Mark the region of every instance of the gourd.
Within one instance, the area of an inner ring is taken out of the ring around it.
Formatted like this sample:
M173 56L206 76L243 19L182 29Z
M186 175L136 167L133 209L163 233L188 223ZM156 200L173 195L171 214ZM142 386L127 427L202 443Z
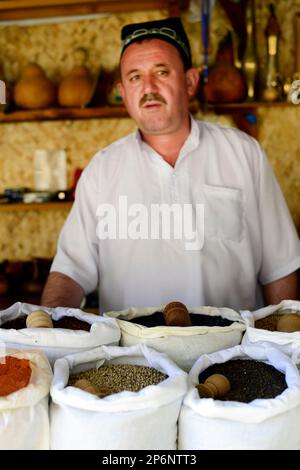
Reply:
M88 68L84 64L87 59L87 51L81 47L75 50L74 56L76 65L68 75L61 81L58 91L58 101L60 106L67 107L83 107L88 104L92 96L94 88L94 81Z
M14 90L14 102L18 107L26 109L40 109L47 108L54 104L56 100L56 87L46 76L44 71L37 63L29 63L23 70L20 78L16 84Z
M219 102L223 103L230 102L237 102L242 101L246 98L247 90L244 78L242 72L234 65L233 52L230 34L220 44L215 63L209 70L208 77L208 81L204 86L202 93L204 96L206 101L214 103L215 102Z

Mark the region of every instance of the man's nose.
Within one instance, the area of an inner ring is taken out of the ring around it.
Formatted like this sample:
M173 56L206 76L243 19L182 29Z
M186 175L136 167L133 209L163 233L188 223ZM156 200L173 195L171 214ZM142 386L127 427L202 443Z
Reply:
M157 90L157 86L155 78L153 75L146 75L144 76L143 85L143 90L145 94L146 94L158 91Z

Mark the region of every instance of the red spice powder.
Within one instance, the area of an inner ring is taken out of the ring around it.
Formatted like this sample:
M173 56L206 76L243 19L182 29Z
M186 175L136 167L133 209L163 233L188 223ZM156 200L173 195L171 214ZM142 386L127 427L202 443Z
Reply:
M6 396L18 390L27 386L30 380L31 374L30 361L26 359L20 359L10 356L5 356L5 363L0 363L0 396Z

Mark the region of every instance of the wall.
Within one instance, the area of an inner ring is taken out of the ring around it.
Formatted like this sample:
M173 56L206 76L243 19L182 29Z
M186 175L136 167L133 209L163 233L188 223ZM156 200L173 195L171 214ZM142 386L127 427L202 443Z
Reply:
M162 18L166 16L166 11L151 11L132 14L110 15L91 20L72 21L56 24L25 26L0 26L0 41L1 59L8 79L14 81L26 63L36 61L46 70L48 77L57 83L73 66L73 52L76 47L86 47L89 51L88 65L95 74L100 66L111 70L117 66L120 46L119 33L123 24ZM94 153L114 140L127 134L136 127L130 119L91 120L0 124L0 193L7 187L24 186L33 187L33 151L38 148L65 148L67 153L68 173L68 182L70 186L75 168L85 166ZM298 176L300 172L300 149L297 125L300 121L300 106L283 108L259 108L258 115L260 131L259 140L269 157L284 193L296 224L300 226L300 189ZM41 212L36 211L7 213L0 213L0 261L7 259L29 259L34 256L39 257L50 257L54 256L57 236L68 211L60 209L52 209ZM287 75L291 75L294 70L295 42L291 25L295 12L300 10L300 0L292 1L281 0L275 3L282 28L280 67ZM225 14L217 2L212 14L211 29L211 50L210 61L213 61L219 41L230 27ZM199 23L189 23L188 13L184 13L183 18L191 42L195 67L202 63ZM267 1L257 1L257 18L258 46L262 67L264 62L265 42L263 31L267 20ZM198 113L197 117L233 125L229 117Z

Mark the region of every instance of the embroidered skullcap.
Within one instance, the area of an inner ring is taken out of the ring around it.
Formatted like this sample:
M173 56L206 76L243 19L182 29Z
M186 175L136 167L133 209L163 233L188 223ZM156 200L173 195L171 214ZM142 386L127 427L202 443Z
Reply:
M162 20L152 21L141 23L129 24L124 26L121 31L122 47L121 56L129 45L135 42L147 39L159 39L167 42L176 47L180 54L184 63L186 69L192 68L192 59L189 41L181 21L180 17L171 17Z

